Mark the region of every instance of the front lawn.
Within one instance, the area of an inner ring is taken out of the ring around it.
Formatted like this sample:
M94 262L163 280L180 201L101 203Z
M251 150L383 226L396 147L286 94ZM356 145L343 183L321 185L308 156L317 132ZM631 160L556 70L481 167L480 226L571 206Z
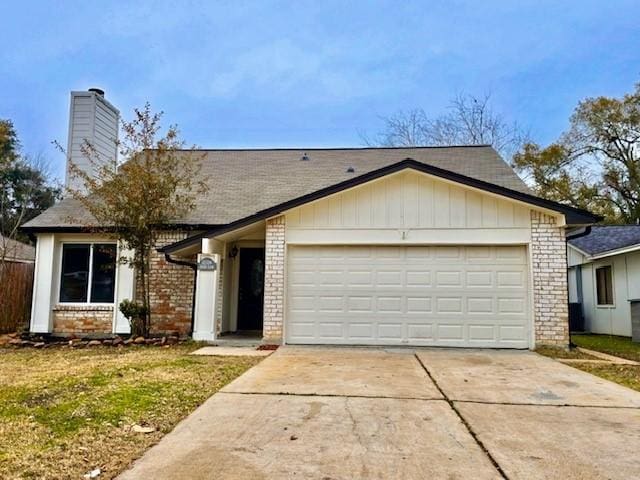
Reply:
M569 349L565 349L552 346L539 346L534 350L539 354L553 358L562 359L583 359L590 360L597 358L593 356L582 352L574 348Z
M195 357L186 355L198 346L191 344L164 348L140 346L121 349L104 347L76 350L57 348L41 350L0 348L0 479L77 479L95 468L101 469L100 480L112 478L118 474L206 399L226 384L260 361L256 358L238 357ZM153 433L137 433L133 425L154 427Z
M574 344L581 347L640 362L640 343L635 343L628 337L594 334L572 334L571 339Z
M640 361L640 344L631 342L631 338L615 336L591 334L572 334L571 341L577 346L631 360ZM640 391L640 366L605 363L573 362L571 366L630 388ZM602 360L572 348L568 350L550 347L538 347L535 351L543 355L558 359L591 360Z
M579 363L571 365L577 368L592 374L633 389L639 391L640 391L640 366L630 365L608 364L598 364Z

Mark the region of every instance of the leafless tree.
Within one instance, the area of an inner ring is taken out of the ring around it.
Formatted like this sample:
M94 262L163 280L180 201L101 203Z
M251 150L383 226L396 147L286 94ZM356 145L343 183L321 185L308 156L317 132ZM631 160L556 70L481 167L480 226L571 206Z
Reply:
M364 143L371 146L435 146L488 144L492 146L506 158L510 159L526 140L528 135L516 122L510 123L492 108L490 101L492 96L488 93L481 97L459 94L450 102L448 113L431 118L423 109L416 109L405 112L401 112L389 117L383 117L385 128L372 138L362 134Z

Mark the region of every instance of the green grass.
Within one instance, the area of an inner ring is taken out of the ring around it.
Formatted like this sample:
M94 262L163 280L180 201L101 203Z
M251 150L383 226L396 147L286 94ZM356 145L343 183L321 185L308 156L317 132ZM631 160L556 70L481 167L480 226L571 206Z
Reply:
M26 478L51 479L79 478L90 469L102 468L100 479L113 478L179 421L220 388L257 363L260 359L241 357L193 357L186 355L198 345L180 345L169 348L135 347L124 349L102 348L74 350L59 348L40 350L0 349L0 475L2 479ZM140 434L130 431L133 424L151 425L157 429L153 434Z
M634 343L627 337L590 334L572 334L571 341L577 346L640 362L640 344ZM571 363L573 367L633 389L640 392L640 366L582 362ZM537 347L536 352L549 357L561 359L596 360L600 359L573 349L568 350L550 347Z
M573 334L571 337L572 342L577 346L609 354L635 361L640 361L640 343L633 343L629 337L625 337L593 334Z
M640 366L609 364L597 364L579 363L572 365L574 367L603 378L614 382L638 391L640 391Z

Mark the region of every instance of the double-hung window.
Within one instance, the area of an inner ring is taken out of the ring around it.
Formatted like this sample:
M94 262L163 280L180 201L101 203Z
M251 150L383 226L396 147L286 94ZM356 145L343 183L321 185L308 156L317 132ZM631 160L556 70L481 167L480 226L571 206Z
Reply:
M113 303L114 299L117 252L116 245L108 243L64 243L62 247L62 258L59 302L64 303Z

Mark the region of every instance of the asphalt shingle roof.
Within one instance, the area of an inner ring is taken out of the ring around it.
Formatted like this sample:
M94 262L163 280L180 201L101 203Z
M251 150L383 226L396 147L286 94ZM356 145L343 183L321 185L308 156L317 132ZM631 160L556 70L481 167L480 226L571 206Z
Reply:
M621 226L593 226L590 233L585 236L570 240L569 243L589 255L595 255L632 246L640 243L640 225L623 225Z
M497 153L491 146L457 146L452 147L321 149L225 150L203 150L204 157L201 175L209 177L209 190L198 203L196 209L185 218L176 219L175 223L186 225L225 225L239 219L247 217L257 212L409 158L426 164L524 193L531 193L526 185ZM65 199L26 224L27 228L82 226L90 223L90 217L74 199ZM306 154L309 160L300 160Z
M3 258L7 261L25 261L27 262L35 260L35 248L32 246L25 243L8 238L0 235L0 258Z

